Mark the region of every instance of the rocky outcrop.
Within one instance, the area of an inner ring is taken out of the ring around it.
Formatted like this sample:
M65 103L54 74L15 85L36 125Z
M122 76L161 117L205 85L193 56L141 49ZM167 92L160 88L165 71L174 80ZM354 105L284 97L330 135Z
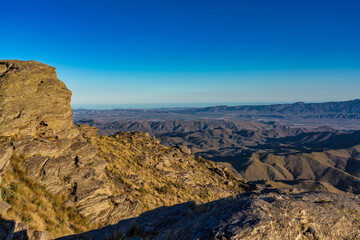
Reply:
M103 174L105 167L105 161L98 157L96 148L90 143L78 136L72 139L64 139L50 140L43 138L36 138L28 137L12 142L16 156L26 156L19 159L20 169L24 171L29 178L46 186L47 190L53 193L59 193L68 195L72 206L73 204L82 215L88 218L90 223L101 222L106 218L110 208L109 201L109 197L105 189L103 178Z
M13 167L18 166L17 174L22 170L27 178L46 187L47 191L56 194L62 194L68 197L68 206L74 206L82 216L87 218L89 223L103 222L109 214L109 195L106 191L103 176L105 161L97 156L97 150L92 144L82 137L82 131L78 126L74 126L72 122L72 111L70 105L71 93L61 81L56 76L55 68L33 61L25 61L8 60L0 62L0 173L8 172L8 176L15 175ZM7 180L2 183L5 187L14 183ZM8 166L13 158L13 166ZM10 181L20 181L15 179Z
M310 239L314 240L325 239L360 239L360 233L360 201L357 195L341 195L324 192L305 192L295 193L287 189L271 190L266 189L261 191L254 191L228 198L200 205L190 202L169 207L163 207L142 214L136 218L122 221L117 224L78 235L60 238L59 240L86 239L98 240L113 239L171 239L175 240L188 239L265 239L269 240L288 239Z
M55 68L33 61L23 61L9 60L0 62L0 136L22 135L21 136L27 135L47 137L68 137L75 133L70 134L70 130L72 126L72 113L70 105L71 93L61 81L57 79Z

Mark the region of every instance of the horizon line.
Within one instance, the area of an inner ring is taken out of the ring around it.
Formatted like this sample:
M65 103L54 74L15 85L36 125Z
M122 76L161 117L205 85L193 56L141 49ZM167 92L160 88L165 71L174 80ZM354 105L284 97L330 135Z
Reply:
M337 101L333 100L332 101L310 102L301 101L289 102L241 102L207 103L143 103L125 104L109 103L101 104L103 103L93 104L71 104L71 108L74 110L101 110L132 109L140 109L138 110L144 109L148 110L153 109L182 108L197 108L216 107L225 106L229 107L238 106L259 106L266 105L289 104L294 104L298 103L311 104L327 103L355 101L360 100L358 97L354 99Z

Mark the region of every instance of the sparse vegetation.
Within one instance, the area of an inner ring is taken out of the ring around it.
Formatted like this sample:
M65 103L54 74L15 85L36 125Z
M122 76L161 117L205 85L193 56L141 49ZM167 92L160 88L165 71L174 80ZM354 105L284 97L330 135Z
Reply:
M19 167L21 162L24 158L19 156L13 155L10 161L11 165L8 171L4 174L1 186L2 190L2 198L12 206L2 217L5 219L10 219L25 223L33 230L41 231L45 231L49 233L50 237L54 238L68 234L78 233L88 230L92 227L88 225L86 219L82 217L76 212L74 208L66 205L67 196L63 194L54 194L47 191L45 186L35 182L27 177L25 173Z
M107 161L106 170L106 176L110 183L113 192L117 195L125 194L129 200L142 198L138 203L144 212L162 206L168 206L188 201L208 202L220 198L243 192L242 182L234 176L233 172L226 170L217 170L220 172L225 172L224 176L214 173L218 168L215 164L207 160L182 153L179 148L171 148L165 147L159 144L158 140L145 133L138 132L134 133L127 132L125 133L120 133L112 137L98 136L92 138L94 144L98 147L99 155ZM228 185L229 180L234 184Z

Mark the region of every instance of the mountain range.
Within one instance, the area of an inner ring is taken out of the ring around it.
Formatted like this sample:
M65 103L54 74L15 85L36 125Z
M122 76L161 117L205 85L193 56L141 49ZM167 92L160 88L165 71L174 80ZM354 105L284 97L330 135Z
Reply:
M347 239L360 239L360 203L358 195L360 191L360 131L348 127L320 126L300 126L277 121L255 121L225 120L220 118L234 117L237 110L220 107L198 109L124 110L99 111L87 110L74 111L77 124L73 124L72 111L70 105L71 93L56 75L55 68L33 61L2 60L0 66L0 239L33 239L37 240L58 239L66 240L85 239L99 240L120 239ZM273 105L280 114L305 117L298 110L280 110L277 105ZM356 114L356 101L341 104L354 106L346 108L347 114L352 111ZM330 110L339 112L341 107L334 103ZM166 120L153 120L164 116L180 119ZM202 116L213 116L213 119L193 119ZM301 109L305 104L297 103Z
M169 108L147 109L123 109L101 110L74 109L73 116L75 122L86 119L101 121L107 123L117 121L153 121L176 120L214 120L237 121L251 121L274 122L284 123L293 126L313 127L325 125L343 129L360 129L360 99L337 102L313 103L309 103L299 102L292 104L258 105L240 106L219 106L200 108Z

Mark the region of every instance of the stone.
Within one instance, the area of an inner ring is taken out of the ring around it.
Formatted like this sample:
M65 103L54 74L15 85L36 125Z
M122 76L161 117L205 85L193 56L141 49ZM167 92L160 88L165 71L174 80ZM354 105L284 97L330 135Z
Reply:
M14 136L19 135L23 136L27 135L49 137L63 137L68 136L68 132L72 126L72 111L70 106L71 92L66 88L65 84L58 79L54 68L47 65L33 61L1 60L0 65L0 136Z
M11 155L16 155L22 169L29 178L43 185L52 193L68 194L74 208L92 224L96 222L100 224L108 217L110 211L109 198L110 193L106 191L103 180L103 174L105 167L105 161L97 156L97 149L83 137L94 135L94 129L90 127L80 127L72 124L72 112L70 104L71 94L63 82L58 79L54 67L33 61L0 60L0 136L3 140L0 144L0 174L9 166ZM0 203L4 210L8 207ZM18 237L22 233L16 233Z
M6 168L9 164L10 163L10 159L14 151L13 146L9 143L3 143L0 147L0 181L1 183L2 174Z
M29 238L29 230L27 225L23 223L16 222L15 224L14 235L12 239L15 240L28 240Z
M114 225L107 226L100 229L76 235L59 238L59 240L91 239L96 240L115 239L121 231L123 239L151 239L155 240L166 239L180 240L185 239L197 239L201 240L210 239L266 239L270 240L287 239L347 239L356 240L360 238L360 223L357 219L360 213L360 202L356 195L349 194L343 195L325 192L310 192L292 193L286 190L275 190L271 192L266 190L252 191L229 198L220 199L216 201L198 205L193 202L189 202L167 207L163 207L140 214L138 217L124 220ZM319 202L318 199L331 199L331 205L327 202ZM270 198L274 198L272 202L265 201Z
M35 231L37 232L33 232L35 233L33 234L34 240L47 240L49 239L49 235L47 233L39 231Z
M11 205L6 202L0 197L0 214L2 214L6 212L11 206ZM1 189L0 192L0 196L2 195L1 193Z
M183 145L177 145L176 148L178 148L182 153L191 154L191 151L187 146Z

